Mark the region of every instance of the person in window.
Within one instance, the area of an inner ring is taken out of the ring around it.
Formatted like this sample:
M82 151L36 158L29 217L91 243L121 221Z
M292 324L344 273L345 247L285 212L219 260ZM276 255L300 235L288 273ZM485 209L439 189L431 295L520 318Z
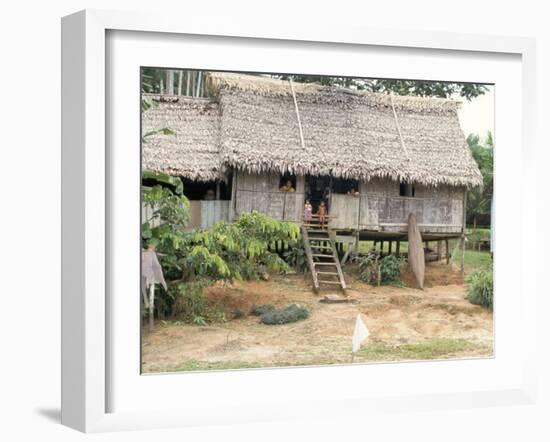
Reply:
M204 200L215 200L215 194L214 190L210 189L205 193Z
M292 181L290 180L288 180L284 186L280 187L280 191L285 192L295 192L295 190L293 186L292 185Z

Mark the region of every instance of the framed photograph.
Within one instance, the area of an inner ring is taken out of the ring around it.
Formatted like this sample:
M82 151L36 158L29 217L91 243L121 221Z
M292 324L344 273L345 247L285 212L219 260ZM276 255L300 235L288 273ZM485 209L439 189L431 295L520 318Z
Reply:
M367 414L372 412L532 403L535 394L534 349L536 287L525 262L533 246L528 242L529 220L536 217L528 167L535 155L532 132L534 105L534 43L530 39L327 27L255 29L244 23L198 23L182 25L165 17L85 10L63 19L62 293L62 422L85 432ZM511 238L522 246L510 251Z

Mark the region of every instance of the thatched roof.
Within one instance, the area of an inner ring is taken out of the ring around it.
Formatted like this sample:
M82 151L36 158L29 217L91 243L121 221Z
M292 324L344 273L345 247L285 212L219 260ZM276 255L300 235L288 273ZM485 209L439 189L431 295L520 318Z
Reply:
M172 175L183 176L192 180L201 181L216 180L223 176L223 169L219 152L219 115L218 104L208 99L161 95L147 95L156 104L142 114L142 134L167 128L173 131L174 135L155 134L147 137L142 149L142 168L165 172Z
M210 122L206 131L203 123L191 122L191 113L187 111L182 118L174 116L165 118L180 123L176 129L180 138L179 158L174 164L190 163L184 169L190 172L194 165L205 170L216 165L214 147L208 148L210 162L200 165L200 159L195 157L192 144L202 142L197 138L200 132L209 133L202 143L210 145L218 140L219 157L222 165L256 173L274 170L299 174L327 175L368 180L375 177L388 177L395 180L405 180L426 184L479 185L482 181L480 172L467 146L457 115L458 101L418 97L402 97L308 84L294 83L270 78L237 74L210 73L208 77L209 89L214 92L219 108L211 107L212 113L219 112L219 136L212 135L217 124ZM181 141L186 130L194 134L192 143ZM175 104L167 112L179 112ZM300 135L299 115L304 142ZM174 155L178 148L173 144Z

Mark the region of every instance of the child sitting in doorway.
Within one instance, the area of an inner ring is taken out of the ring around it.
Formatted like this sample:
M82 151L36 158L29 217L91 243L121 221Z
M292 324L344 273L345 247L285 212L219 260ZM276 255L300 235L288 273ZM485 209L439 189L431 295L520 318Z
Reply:
M318 209L319 221L322 230L325 228L327 212L327 208L324 201L321 201Z

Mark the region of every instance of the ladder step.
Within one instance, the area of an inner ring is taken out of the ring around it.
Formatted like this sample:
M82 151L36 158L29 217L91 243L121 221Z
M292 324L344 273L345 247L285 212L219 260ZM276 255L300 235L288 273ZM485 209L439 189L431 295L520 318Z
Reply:
M316 271L317 275L326 275L339 276L339 273L335 272L326 272Z
M318 280L319 283L335 285L337 285L341 286L341 283L338 281L332 281Z
M332 247L331 246L315 245L310 245L311 248L320 249L328 249L332 250Z
M334 258L332 254L328 255L330 254L315 254L315 253L311 255L314 257L321 257L330 258Z
M332 263L324 262L313 262L314 266L337 266L337 263L333 262Z
M308 233L324 233L328 234L328 231L323 229L308 229Z

